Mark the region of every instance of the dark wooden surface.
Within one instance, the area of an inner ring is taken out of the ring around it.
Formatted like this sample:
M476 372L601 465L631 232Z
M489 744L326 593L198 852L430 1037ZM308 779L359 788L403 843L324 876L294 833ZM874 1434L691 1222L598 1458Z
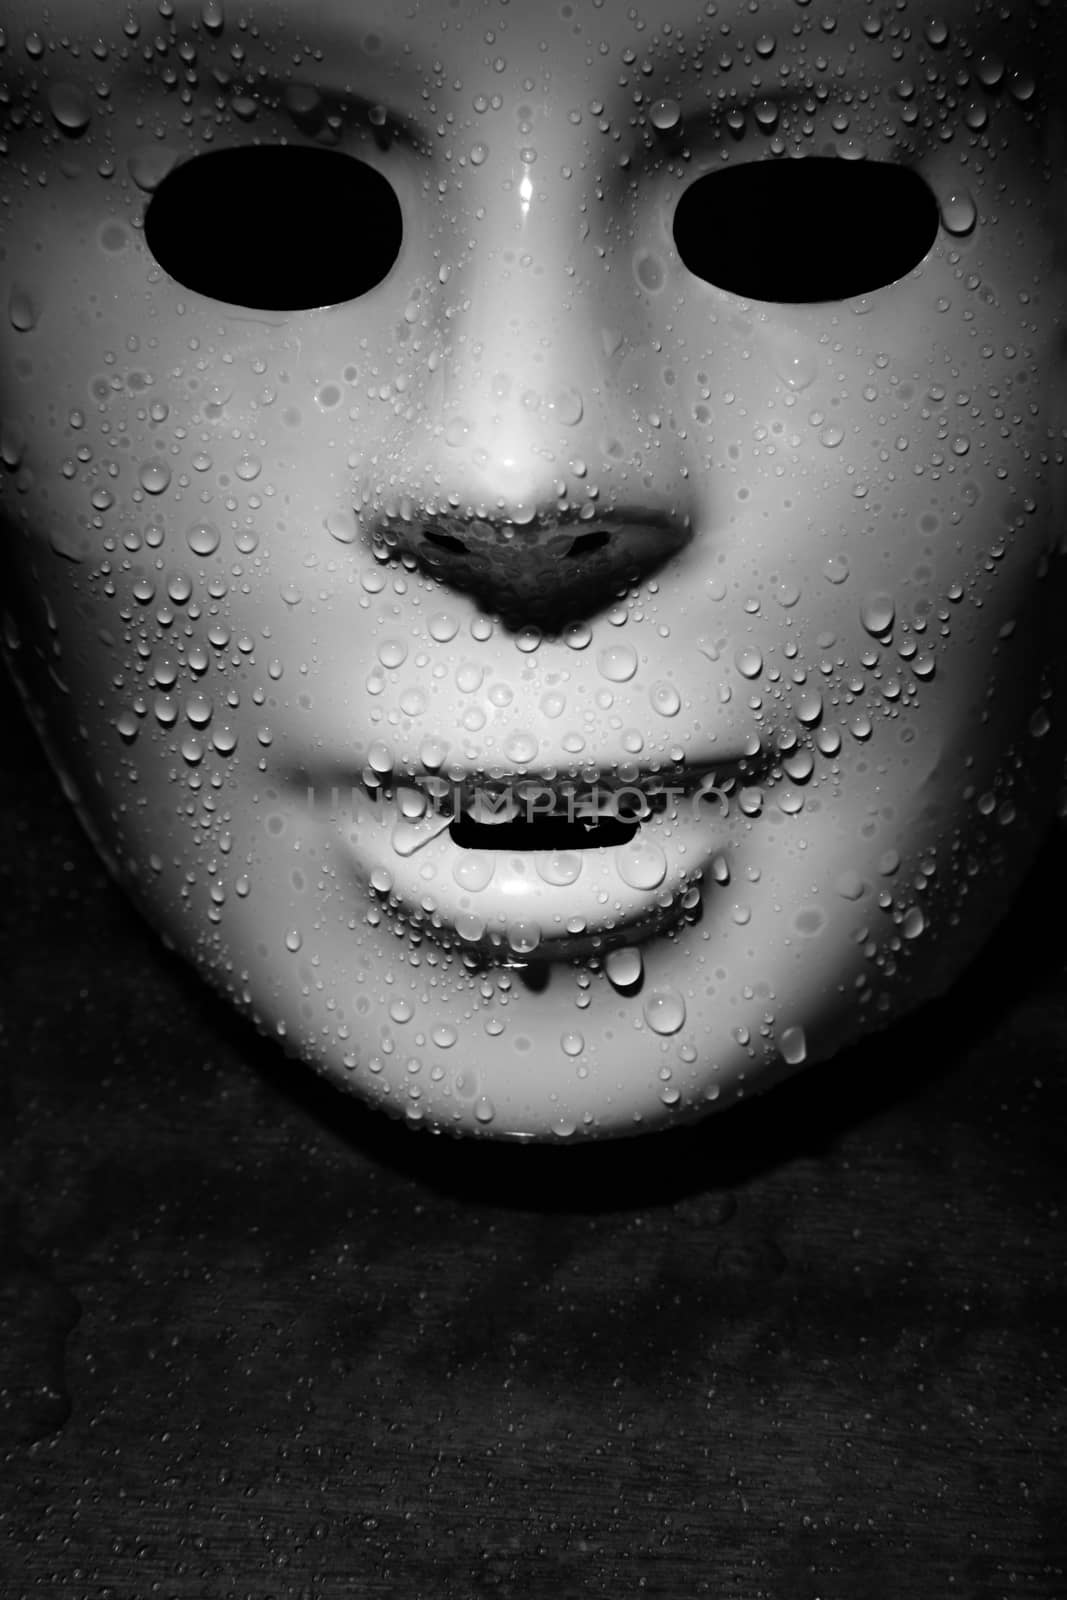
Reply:
M415 1136L339 1097L232 1018L151 936L97 867L3 686L2 885L5 1095L0 1370L0 1594L14 1597L410 1597L652 1596L800 1600L1064 1597L1064 1063L1067 1017L1062 909L1067 848L1053 840L1011 921L962 988L911 1023L700 1129L588 1149L499 1148Z

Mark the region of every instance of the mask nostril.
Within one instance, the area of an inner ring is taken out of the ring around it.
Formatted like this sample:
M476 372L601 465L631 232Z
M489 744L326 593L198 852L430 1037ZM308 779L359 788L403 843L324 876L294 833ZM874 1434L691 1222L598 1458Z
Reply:
M468 554L467 548L462 541L449 535L426 531L422 536L425 542L439 548L461 554Z
M566 555L570 558L590 555L600 550L609 543L610 536L608 532L602 530L597 532L580 535L572 541Z

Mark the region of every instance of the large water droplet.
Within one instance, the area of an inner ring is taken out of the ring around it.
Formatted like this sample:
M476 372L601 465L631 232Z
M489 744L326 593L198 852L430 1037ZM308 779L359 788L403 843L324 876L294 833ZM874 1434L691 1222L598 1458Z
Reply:
M188 530L186 537L190 549L196 554L202 557L206 557L212 554L218 548L220 541L220 533L216 526L210 523L201 523L192 525Z
M654 127L661 132L667 132L677 127L681 118L681 107L676 100L669 98L664 98L655 102L651 107L649 113L649 119Z
M667 681L662 681L653 685L650 691L650 698L653 708L660 714L664 716L675 716L681 708L681 697L673 684Z
M167 463L162 461L153 461L143 464L140 468L138 474L139 481L143 489L148 493L155 495L164 492L171 482L171 470Z
M618 989L632 988L641 978L643 971L643 960L639 947L623 947L610 951L604 962L604 970L610 982Z
M623 682L632 678L637 671L638 661L636 650L627 645L621 644L608 647L597 654L597 667L605 678L613 682Z
M799 1026L791 1026L784 1029L780 1037L780 1049L783 1060L790 1065L800 1065L806 1060L807 1054L806 1038L803 1028Z
M947 194L941 204L941 218L946 231L956 236L965 236L972 232L977 222L977 210L972 196L965 189Z
M358 524L355 514L350 511L331 512L325 519L325 526L329 534L337 541L346 544L351 544L356 540L358 532Z
M649 995L643 1005L644 1016L650 1028L658 1034L669 1035L677 1032L684 1024L686 1017L686 1007L682 997L676 990L656 990Z
M455 883L469 892L479 892L488 886L494 875L496 866L496 857L491 851L464 851L453 864L452 875Z
M536 871L543 881L554 886L568 886L576 882L582 871L583 863L581 855L576 852L549 851L551 852L535 852L534 856Z
M91 117L91 108L88 98L80 87L69 83L56 83L48 92L49 108L56 123L68 133L79 134L88 127Z
M541 927L533 921L516 921L508 926L507 931L508 945L518 954L529 954L541 943Z
M636 840L619 851L617 869L622 880L631 887L641 890L649 890L657 887L663 882L667 872L667 859L662 849L653 842Z
M883 591L866 596L861 606L861 620L864 628L875 637L885 634L892 628L895 615L895 607L893 597Z

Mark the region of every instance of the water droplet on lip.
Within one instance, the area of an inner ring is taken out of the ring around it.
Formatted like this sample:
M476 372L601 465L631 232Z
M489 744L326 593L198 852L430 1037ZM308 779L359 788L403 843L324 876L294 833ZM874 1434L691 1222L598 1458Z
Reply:
M643 958L638 947L627 946L610 951L604 960L604 970L610 982L618 989L632 988L641 978L643 971Z
M669 1035L678 1031L684 1024L686 1017L686 1008L682 996L675 990L658 990L652 992L644 1002L643 1010L645 1018L650 1028L655 1032L662 1035Z
M496 858L494 853L489 851L468 850L460 853L452 868L452 875L457 885L469 892L476 893L486 888L493 878L496 867Z
M543 881L553 886L568 886L576 882L582 872L583 860L578 852L535 852L534 858L536 871Z
M650 890L662 884L667 874L667 858L662 849L653 842L634 841L619 850L617 868L619 875L626 884L638 890Z

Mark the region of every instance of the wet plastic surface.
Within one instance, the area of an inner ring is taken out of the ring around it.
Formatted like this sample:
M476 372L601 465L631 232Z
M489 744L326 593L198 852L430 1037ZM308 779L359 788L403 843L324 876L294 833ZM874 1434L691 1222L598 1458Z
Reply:
M1062 883L1067 850L1055 841L995 944L948 1000L851 1054L695 1130L578 1149L485 1145L414 1134L332 1091L240 1023L156 938L101 873L4 683L2 990L8 1075L3 1227L0 1561L5 1595L224 1597L568 1595L766 1596L781 1600L1064 1594L1063 1259L1065 950L1047 910L1049 884Z

